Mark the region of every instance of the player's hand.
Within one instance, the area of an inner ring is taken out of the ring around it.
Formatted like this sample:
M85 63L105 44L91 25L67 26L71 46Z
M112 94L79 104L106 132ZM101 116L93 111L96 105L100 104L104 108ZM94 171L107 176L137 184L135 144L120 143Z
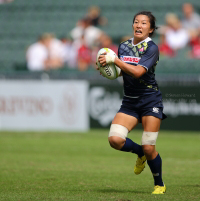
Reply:
M96 70L100 70L97 64L97 62L95 63L96 65Z
M116 56L112 54L107 54L106 52L104 53L103 54L99 56L99 61L98 59L99 63L103 66L106 66L108 64L116 62L115 61Z
M106 57L107 53L106 52L102 54L101 54L98 59L98 60L101 65L102 67L103 65L103 67L107 65L106 61Z
M96 62L96 70L100 70L97 64ZM104 78L105 76L101 73L100 71L100 76L101 74Z

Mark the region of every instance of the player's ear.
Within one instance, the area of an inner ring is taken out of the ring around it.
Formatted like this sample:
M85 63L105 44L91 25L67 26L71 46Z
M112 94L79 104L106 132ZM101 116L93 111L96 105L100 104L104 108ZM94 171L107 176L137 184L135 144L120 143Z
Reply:
M134 25L132 23L132 31L134 31Z
M154 29L150 29L149 34L152 33L153 33Z

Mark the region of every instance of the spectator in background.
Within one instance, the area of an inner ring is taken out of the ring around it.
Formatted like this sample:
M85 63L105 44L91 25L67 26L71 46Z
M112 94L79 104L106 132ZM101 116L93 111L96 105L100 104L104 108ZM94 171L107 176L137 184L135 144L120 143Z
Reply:
M43 35L42 35L37 42L29 46L27 52L26 51L27 68L32 71L39 71L48 69L48 64L47 66L48 60L48 46L49 46L51 41L50 38Z
M100 40L94 44L91 49L91 66L93 66L96 70L96 60L97 54L101 47Z
M91 48L96 42L96 41L100 39L101 35L103 33L100 29L96 27L91 24L91 20L87 17L79 21L78 25L73 29L72 30L70 33L71 36L75 42L78 47L80 42L81 44L82 36L84 35L85 42L88 47Z
M46 33L47 34L43 34L36 43L32 44L28 49L26 54L27 64L28 69L32 71L46 70L49 69L56 69L62 67L64 63L64 49L62 43L62 42L55 38L52 34Z
M196 12L195 14L194 9L192 5L193 4L188 3L184 3L182 7L182 9L184 17L182 21L183 28L187 29L189 31L193 31L191 32L195 31L197 34L197 36L200 32L200 17Z
M117 55L118 53L118 48L114 43L113 45L111 37L105 34L103 34L100 40L101 40L101 48L105 47L110 49L113 50Z
M88 13L86 15L91 21L91 25L96 26L102 26L106 25L108 21L106 17L101 16L101 11L99 7L95 6L91 6L88 10Z
M62 39L61 37L62 44L63 42L64 50L64 62L67 66L68 68L73 69L77 67L77 56L78 52L76 46L75 46L72 38L70 37L63 37Z
M171 48L169 46L166 41L166 38L165 33L161 33L160 31L160 39L158 47L160 52L160 56L165 56L174 57L175 55L175 51Z
M76 27L73 28L70 33L70 39L71 37L73 41L75 41L80 40L83 34L84 30L84 22L85 24L84 19L80 19L76 24Z
M47 32L46 36L51 38L51 40L50 45L46 48L48 48L49 62L49 64L48 64L50 68L55 69L62 67L64 64L65 53L63 43L52 34L48 34Z
M0 4L9 3L13 2L15 0L0 0Z
M183 29L180 21L176 15L172 13L168 13L166 16L166 19L167 27L164 28L165 35L166 39L166 42L169 47L170 48L175 51L182 48L186 47L189 41L189 36L188 32L184 29Z
M182 7L182 9L184 17L182 21L183 27L188 30L188 31L190 34L190 45L191 49L190 54L189 52L190 57L199 59L200 57L200 21L200 16L195 12L192 4L188 3L184 3Z
M91 51L89 47L87 46L84 36L84 34L81 39L81 44L78 50L78 58L77 56L78 64L78 68L80 71L84 71L87 70L91 62Z
M199 59L200 59L200 34L196 39L191 46L191 51L189 53L190 58Z
M85 19L84 28L84 35L85 41L88 47L92 47L100 38L103 33L100 29L96 27L91 24L91 20L88 18Z

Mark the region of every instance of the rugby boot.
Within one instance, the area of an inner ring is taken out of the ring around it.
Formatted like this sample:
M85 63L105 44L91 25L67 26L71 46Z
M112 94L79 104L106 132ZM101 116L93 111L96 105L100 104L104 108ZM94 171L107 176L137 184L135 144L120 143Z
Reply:
M164 194L166 191L166 186L164 185L165 186L160 186L156 185L155 187L154 185L154 192L153 190L152 194Z
M134 168L134 173L137 175L141 173L144 169L146 164L146 156L145 155L140 158L139 156L137 159L136 164Z

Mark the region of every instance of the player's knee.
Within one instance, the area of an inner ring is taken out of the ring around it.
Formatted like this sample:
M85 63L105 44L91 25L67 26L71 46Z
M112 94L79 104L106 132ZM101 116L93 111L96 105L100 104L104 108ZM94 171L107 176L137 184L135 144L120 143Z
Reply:
M144 154L149 157L152 156L152 155L155 151L155 149L156 141L158 136L158 132L150 132L144 131L142 137L142 146Z
M125 139L123 139L119 137L116 136L112 136L108 138L110 146L115 149L120 150L123 146L125 142Z
M155 146L153 145L142 145L143 151L146 156L150 156L154 153L155 149Z
M110 146L114 148L119 150L120 149L123 147L124 143L126 140L126 138L128 134L128 129L125 127L121 125L116 124L112 124L110 128L109 136L109 140Z
M142 145L156 145L156 141L158 136L158 132L150 132L144 131L143 133L141 143L142 141Z

